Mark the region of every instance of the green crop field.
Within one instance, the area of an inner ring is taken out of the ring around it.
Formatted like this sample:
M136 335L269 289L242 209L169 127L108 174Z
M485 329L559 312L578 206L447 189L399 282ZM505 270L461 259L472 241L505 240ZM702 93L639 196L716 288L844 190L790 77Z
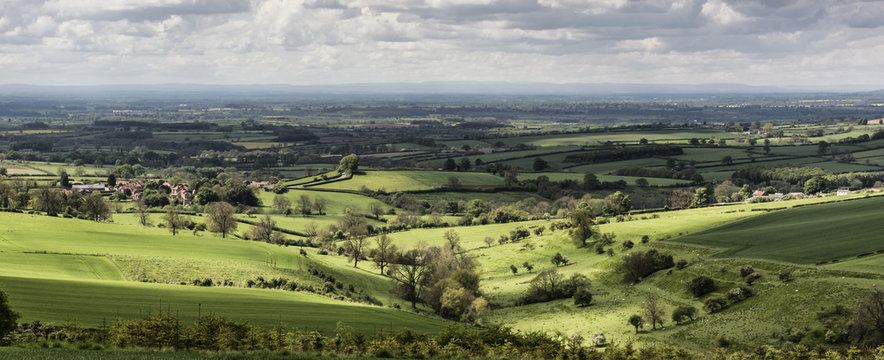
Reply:
M704 232L688 235L674 240L679 242L725 249L718 257L741 257L767 259L803 264L811 264L821 261L847 258L862 253L884 249L884 239L880 235L884 229L879 220L881 208L884 204L884 196L872 198L799 208L774 212Z
M514 137L501 139L504 143L512 145L521 143L529 145L540 146L583 145L599 145L608 141L624 143L638 143L640 138L644 138L655 143L685 143L692 138L702 138L731 139L737 134L714 129L699 129L691 131L674 130L670 131L628 131L581 134L572 134Z
M61 322L73 320L87 326L95 326L118 317L131 318L141 316L163 304L164 309L173 311L186 321L195 320L200 304L204 313L215 313L269 327L281 320L290 326L331 331L339 320L366 332L387 328L409 327L421 331L438 331L444 326L441 322L405 312L338 301L310 294L278 290L247 289L239 287L201 287L137 282L149 280L176 284L195 278L231 279L238 285L257 276L290 278L303 284L319 286L318 282L306 273L306 268L315 267L334 274L342 273L346 260L339 264L322 259L311 248L309 257L298 256L298 249L204 234L197 236L185 232L173 237L163 229L12 213L4 213L0 220L0 286L9 293L14 308L23 314L23 321L35 320ZM341 280L373 293L384 301L392 301L390 280L368 272L336 276Z
M547 176L550 181L556 181L571 180L583 183L585 173L542 172L538 173L527 173L519 174L519 179L535 179L540 176ZM684 180L663 178L650 178L644 178L648 181L649 185L656 186L668 186L680 184L688 184L689 182ZM635 181L641 177L610 175L600 174L596 175L599 181L606 181L611 182L620 180L624 180L630 185L635 185Z
M293 189L281 194L291 201L292 209L296 207L302 195L308 196L311 202L315 202L319 198L326 200L326 208L324 211L328 214L343 214L346 207L355 207L366 212L371 204L377 204L386 210L390 207L380 201L367 196L356 194L325 191L314 191L298 189ZM260 192L259 196L265 208L271 207L273 203L273 199L277 194L270 192Z
M450 177L457 177L461 186L503 186L503 179L498 176L486 173L462 172L418 171L366 171L364 175L358 174L351 179L316 186L317 188L355 191L365 187L372 190L405 191L426 190L440 188L447 184Z

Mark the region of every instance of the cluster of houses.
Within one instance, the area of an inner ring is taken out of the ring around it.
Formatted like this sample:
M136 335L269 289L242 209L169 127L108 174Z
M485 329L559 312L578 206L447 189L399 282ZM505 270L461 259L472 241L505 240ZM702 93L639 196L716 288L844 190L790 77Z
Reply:
M96 191L101 192L113 192L118 191L124 194L128 198L136 201L141 200L143 192L148 181L144 180L137 180L133 181L121 181L112 186L99 183L91 184L87 184L77 181L71 183L71 188L63 190L67 195L75 192L88 194ZM195 197L196 191L191 189L188 184L184 183L178 184L173 184L163 181L161 186L171 189L168 195L170 200L177 200L185 207L189 207ZM260 182L249 182L248 185L261 188L272 189L274 184L266 181Z
M780 201L787 197L790 199L799 199L805 197L805 194L802 192L793 192L784 194L782 193L767 193L763 190L756 190L751 197L745 200L744 202L748 202L752 199L762 197L771 199L774 201ZM839 196L849 195L854 192L845 188L841 188L836 191L836 195Z
M148 181L142 180L134 181L122 181L113 186L98 183L94 184L85 184L81 182L72 182L70 189L64 190L65 193L70 194L74 192L83 193L89 193L97 191L102 192L111 192L118 191L124 194L131 200L140 200L146 185ZM169 196L170 200L178 200L186 207L190 205L195 195L195 190L191 190L188 184L171 184L164 181L161 185L170 189Z

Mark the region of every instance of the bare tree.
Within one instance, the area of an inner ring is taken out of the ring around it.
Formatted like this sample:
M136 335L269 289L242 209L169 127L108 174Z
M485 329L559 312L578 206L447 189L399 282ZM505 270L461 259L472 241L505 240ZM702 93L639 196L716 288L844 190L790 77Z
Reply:
M184 219L180 215L177 208L178 207L170 206L164 216L163 219L167 227L172 233L173 237L177 234L178 230L184 228Z
M454 230L450 229L445 232L443 236L447 242L452 253L457 253L460 249L460 235Z
M382 206L378 203L374 202L372 202L369 207L369 213L371 213L374 217L374 218L379 220L380 216L384 214L384 210Z
M246 235L248 238L269 243L277 243L275 244L283 243L285 240L284 236L280 232L276 231L276 222L268 215L266 215L260 219Z
M222 238L226 238L226 235L236 230L238 223L235 217L235 208L227 202L212 202L206 208L206 221L209 231L222 234Z
M649 293L646 297L641 306L644 312L645 318L652 323L653 330L656 330L656 325L659 323L663 327L663 320L665 316L665 311L662 304L661 304L657 295L653 293Z
M283 195L278 195L274 197L273 204L273 209L275 213L282 214L287 214L291 206L291 202L288 198Z
M326 209L326 201L323 197L318 197L314 200L313 207L317 212L320 216L326 214L324 213Z
M367 241L367 237L364 235L358 235L356 236L352 236L347 239L347 249L351 258L353 259L354 263L354 267L357 267L358 261L362 258L363 254Z
M297 202L297 208L299 213L305 216L310 215L313 207L309 196L305 194L301 194Z
M424 251L413 249L398 256L396 264L392 266L392 279L399 284L405 298L410 301L413 309L416 309L416 303L421 297L426 278L429 272L431 260Z
M397 249L390 238L386 234L382 234L375 238L376 247L373 251L373 260L380 270L380 274L384 274L384 269L394 258Z
M141 202L139 202L135 210L135 213L141 225L146 227L151 225L150 218L149 220L150 212L148 206Z

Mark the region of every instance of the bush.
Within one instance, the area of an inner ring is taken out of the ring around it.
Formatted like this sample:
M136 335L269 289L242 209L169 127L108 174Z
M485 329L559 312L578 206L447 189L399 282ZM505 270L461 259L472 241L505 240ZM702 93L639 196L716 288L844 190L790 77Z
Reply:
M727 300L725 298L717 297L713 297L708 299L704 303L704 308L707 312L712 313L719 312L727 308L728 304Z
M745 277L746 282L748 285L752 285L755 281L759 279L761 276L759 273L755 272L754 272Z
M716 286L714 280L708 277L704 276L699 276L701 277L694 278L688 286L688 290L696 297L699 297L709 293L715 291L717 287Z
M785 270L779 274L779 279L783 282L788 282L792 280L792 273L789 271L785 271Z
M676 268L679 270L681 270L685 268L688 264L688 263L686 260L682 259L676 263Z
M750 265L744 265L740 270L740 275L741 277L745 277L755 272L754 268Z
M686 318L693 322L696 312L696 308L689 306L680 306L674 310L672 314L672 320L676 322L676 324L681 324Z
M627 254L623 257L623 261L620 266L620 270L624 276L624 281L628 283L635 283L654 272L675 266L672 255L660 253L656 250L650 250L645 252L638 251Z
M593 297L591 293L588 288L582 287L576 291L573 297L575 304L580 307L584 307L590 305L592 301Z

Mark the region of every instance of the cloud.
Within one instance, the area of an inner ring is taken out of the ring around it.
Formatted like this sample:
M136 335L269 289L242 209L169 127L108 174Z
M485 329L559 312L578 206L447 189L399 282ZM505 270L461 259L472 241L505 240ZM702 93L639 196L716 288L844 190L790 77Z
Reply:
M0 0L0 77L6 82L44 83L167 82L246 83L327 83L468 80L575 82L747 82L760 85L805 84L836 82L868 83L878 81L884 36L875 30L884 24L884 7L877 1L770 0L248 0Z

